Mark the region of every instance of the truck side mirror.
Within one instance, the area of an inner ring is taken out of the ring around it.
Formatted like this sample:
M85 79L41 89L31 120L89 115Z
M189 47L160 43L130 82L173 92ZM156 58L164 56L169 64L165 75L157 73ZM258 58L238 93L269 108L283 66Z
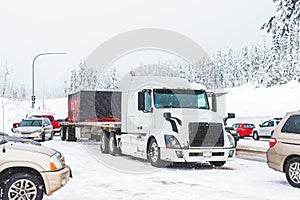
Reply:
M228 118L227 116L228 120L230 118L235 118L235 113L228 113Z
M138 110L140 111L144 111L145 109L145 97L144 92L138 92Z

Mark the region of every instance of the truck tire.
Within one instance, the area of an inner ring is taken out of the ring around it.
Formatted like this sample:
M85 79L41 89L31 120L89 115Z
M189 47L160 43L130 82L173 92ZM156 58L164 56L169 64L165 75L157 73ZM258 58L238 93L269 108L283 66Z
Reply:
M66 129L67 127L66 126L62 126L61 130L61 134L60 134L62 142L63 141L67 140L66 139Z
M215 167L221 167L227 162L225 161L211 161L209 162L210 164L211 165Z
M67 128L66 135L66 141L76 141L75 131L75 127L73 124L72 126L68 126Z
M253 139L255 140L259 140L259 136L257 131L254 131L253 134Z
M148 159L152 166L160 168L165 167L169 164L171 164L167 162L162 160L161 161L160 154L160 148L159 148L157 143L155 139L153 138L151 138L147 151L147 155Z
M285 172L288 183L294 187L300 188L300 157L294 157L287 161L285 168Z
M114 156L118 154L120 154L120 150L117 145L116 136L114 132L111 132L108 143L108 149L110 154Z
M108 147L109 145L107 134L103 131L101 135L100 142L100 149L101 153L106 154L109 152L109 147Z
M6 183L2 185L3 191L3 199L7 200L18 199L30 199L41 200L43 199L44 189L43 183L34 175L26 172L19 172L11 175L4 182Z

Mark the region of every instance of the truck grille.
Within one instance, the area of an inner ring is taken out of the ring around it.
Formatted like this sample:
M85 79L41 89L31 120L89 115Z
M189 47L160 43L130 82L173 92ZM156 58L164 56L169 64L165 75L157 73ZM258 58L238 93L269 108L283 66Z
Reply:
M220 147L224 146L224 137L222 125L221 123L189 123L189 143L190 147Z

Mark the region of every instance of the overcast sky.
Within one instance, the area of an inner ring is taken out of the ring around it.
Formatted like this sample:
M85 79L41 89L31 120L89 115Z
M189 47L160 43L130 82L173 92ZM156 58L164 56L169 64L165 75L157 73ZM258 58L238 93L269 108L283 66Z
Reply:
M108 39L120 33L140 28L160 28L172 30L185 35L195 41L210 54L229 46L235 49L239 49L246 44L256 43L261 44L266 37L267 41L269 37L265 32L260 30L261 25L274 13L274 4L272 0L155 0L148 1L144 0L87 0L83 1L63 0L8 0L10 1L0 0L0 31L0 67L1 71L6 61L10 70L10 82L26 85L27 89L31 91L31 68L33 58L38 54L44 52L66 52L68 55L56 55L39 57L35 63L36 73L36 93L41 93L43 89L48 93L54 90L59 91L56 86L63 85L64 79L69 79L70 71L78 65L81 59L85 59L95 48Z

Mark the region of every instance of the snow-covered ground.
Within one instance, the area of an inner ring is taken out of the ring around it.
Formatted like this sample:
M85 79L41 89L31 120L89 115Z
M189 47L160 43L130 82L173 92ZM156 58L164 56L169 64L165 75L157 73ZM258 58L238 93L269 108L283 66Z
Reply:
M66 162L71 166L74 176L66 186L49 197L44 198L50 200L79 200L86 199L91 200L108 199L202 199L299 199L299 190L292 187L288 184L283 173L276 172L268 168L267 163L237 159L227 163L224 167L217 169L208 166L178 167L160 169L154 168L145 161L124 156L116 157L101 154L99 150L99 144L95 142L63 142L56 136L53 141L47 141L42 145L54 148L62 152L66 157ZM228 124L239 122L252 122L256 125L263 120L275 117L282 117L287 112L300 109L299 101L300 97L300 84L293 81L285 85L269 88L260 88L250 85L245 85L231 90L226 96L226 111L236 113L236 118L228 120ZM18 122L27 115L42 112L46 112L54 114L56 118L67 118L67 98L38 101L35 110L31 109L29 101L17 102L0 98L0 130L9 133L13 122ZM266 151L268 147L268 140L256 141L249 138L238 141L238 148L251 148ZM3 118L3 106L4 108L4 121Z
M62 142L58 137L53 140L42 144L45 146L52 147L61 151L66 157L66 161L72 168L74 178L72 178L66 186L49 197L46 197L47 200L79 200L86 199L90 200L109 199L231 199L247 199L251 200L256 199L299 199L299 190L290 186L287 182L283 173L277 172L268 168L266 163L236 159L227 163L224 167L217 169L205 166L193 168L185 167L177 167L160 169L154 168L148 163L141 160L137 160L129 157L104 155L99 152L99 143L76 142ZM108 156L111 162L118 163L122 165L131 164L133 168L129 169L128 171L115 169L105 164Z

